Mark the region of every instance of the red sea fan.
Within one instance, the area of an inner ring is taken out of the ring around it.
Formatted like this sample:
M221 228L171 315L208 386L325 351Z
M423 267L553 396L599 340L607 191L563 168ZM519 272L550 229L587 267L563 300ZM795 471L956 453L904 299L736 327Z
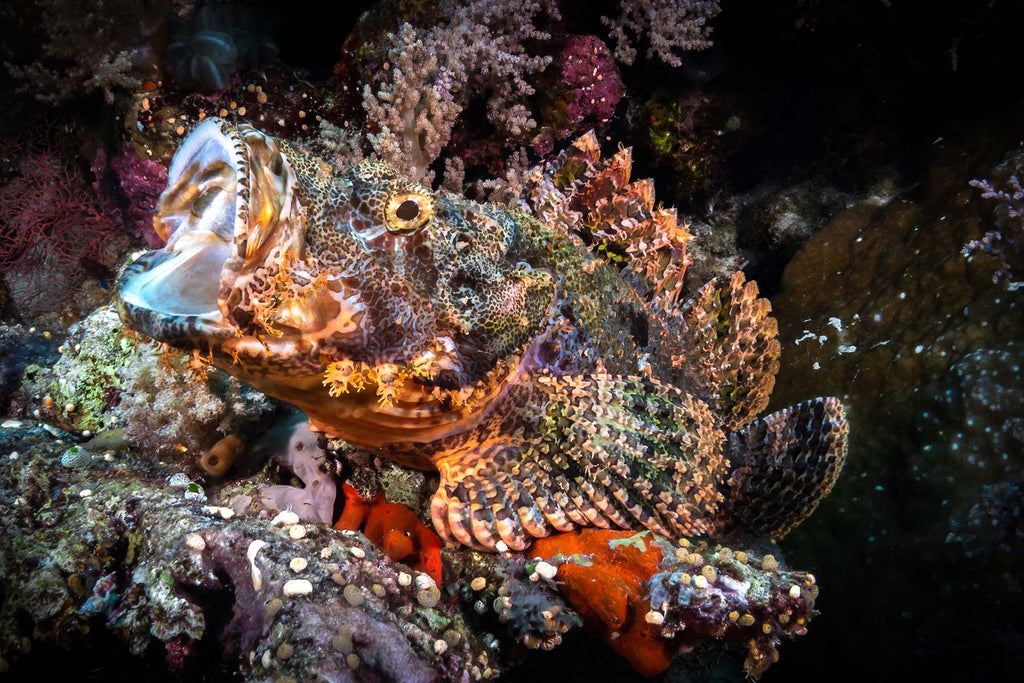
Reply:
M46 145L34 143L26 146L17 167L17 173L0 188L0 268L18 307L25 314L35 314L55 310L69 299L87 272L88 264L100 261L105 243L116 229L116 224L104 214L83 174Z

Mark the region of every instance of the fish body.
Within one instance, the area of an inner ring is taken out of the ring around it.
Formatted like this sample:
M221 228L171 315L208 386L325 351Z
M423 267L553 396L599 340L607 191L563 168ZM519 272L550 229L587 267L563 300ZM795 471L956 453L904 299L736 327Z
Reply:
M127 265L118 284L119 309L125 325L161 341L205 354L216 367L303 410L316 429L412 467L439 470L442 480L430 506L435 527L444 539L479 548L525 548L533 538L583 526L647 528L670 537L748 533L779 537L808 515L833 484L845 458L847 423L839 400L825 397L755 420L766 405L778 366L779 347L769 304L741 274L708 284L689 302L680 301L687 235L671 211L654 206L651 181L630 183L628 150L603 163L593 137L580 140L548 169L535 173L521 206L476 202L412 182L384 163L369 161L341 170L255 129L211 118L198 125L177 150L153 223L167 244Z

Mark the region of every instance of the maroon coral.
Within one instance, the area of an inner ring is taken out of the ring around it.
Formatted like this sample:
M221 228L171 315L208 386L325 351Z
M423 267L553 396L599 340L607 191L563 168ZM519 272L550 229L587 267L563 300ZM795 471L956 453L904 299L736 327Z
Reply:
M589 117L603 123L611 117L624 94L623 84L618 69L608 48L600 38L592 35L574 35L567 38L556 60L561 66L561 75L564 83L571 93L565 109L570 123L574 127Z
M158 163L142 159L129 147L109 156L102 149L98 152L92 169L96 179L93 187L106 203L107 212L127 232L144 241L149 248L157 248L163 245L163 241L154 231L152 221L158 199L167 184L167 170Z

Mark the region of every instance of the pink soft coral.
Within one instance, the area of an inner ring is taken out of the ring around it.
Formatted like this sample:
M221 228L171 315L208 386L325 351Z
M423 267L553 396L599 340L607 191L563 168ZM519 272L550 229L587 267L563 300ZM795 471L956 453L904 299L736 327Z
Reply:
M105 244L116 228L115 223L103 213L82 173L60 156L48 145L36 142L24 146L17 174L0 188L0 271L4 272L13 297L23 312L37 313L55 309L68 299L87 271L90 263L100 261Z

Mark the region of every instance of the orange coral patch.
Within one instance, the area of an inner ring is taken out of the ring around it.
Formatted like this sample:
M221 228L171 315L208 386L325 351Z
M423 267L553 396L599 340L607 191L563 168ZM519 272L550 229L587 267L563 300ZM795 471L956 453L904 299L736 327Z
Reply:
M403 562L432 577L437 585L441 585L441 564L440 553L442 542L435 532L423 524L415 514L406 505L386 502L383 493L379 493L370 501L364 500L352 485L342 484L345 501L343 513L333 527L337 529L359 531L393 560Z
M655 676L668 668L675 650L671 641L662 637L657 626L646 623L645 616L651 608L645 597L645 582L655 573L662 558L662 551L652 543L650 534L640 535L633 531L613 531L594 529L585 529L538 539L534 544L530 554L549 560L558 555L565 557L578 554L590 556L592 564L587 567L569 560L561 565L556 576L560 591L572 608L580 614L588 627L601 633L608 644L619 654L629 660L636 671L645 676Z

